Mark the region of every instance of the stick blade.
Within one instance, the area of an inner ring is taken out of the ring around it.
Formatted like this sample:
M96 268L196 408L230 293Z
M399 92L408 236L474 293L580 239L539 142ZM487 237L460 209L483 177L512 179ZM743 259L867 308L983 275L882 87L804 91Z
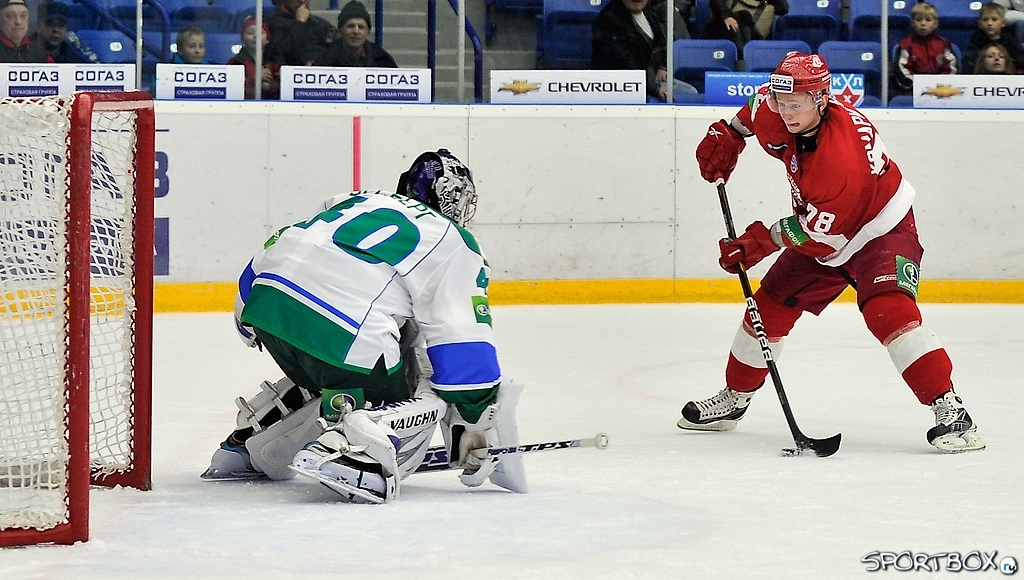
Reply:
M814 439L803 437L796 439L796 448L786 448L781 451L784 457L793 457L802 455L807 451L812 452L819 457L828 457L836 453L839 449L841 441L841 433L826 439Z

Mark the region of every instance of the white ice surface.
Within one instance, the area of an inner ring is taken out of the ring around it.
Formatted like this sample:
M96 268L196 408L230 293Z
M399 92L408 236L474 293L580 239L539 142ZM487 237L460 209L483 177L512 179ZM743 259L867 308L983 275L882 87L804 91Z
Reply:
M93 489L90 541L72 546L41 546L0 550L0 578L413 578L417 579L840 578L870 578L860 558L873 551L929 553L985 551L1024 560L1024 403L1020 367L1024 337L1024 306L923 304L925 323L938 333L955 363L954 382L990 448L962 455L941 455L924 441L934 416L907 389L851 304L834 304L819 319L806 314L788 340L779 368L799 426L812 438L843 432L842 449L830 459L780 456L792 440L771 385L761 391L735 432L685 433L674 425L686 400L711 396L721 388L725 360L743 305L675 305L495 307L494 318L503 373L527 385L517 413L523 442L589 437L602 430L612 436L609 450L578 449L534 454L525 458L531 493L519 496L492 486L465 489L452 472L417 475L405 481L399 502L381 506L347 505L316 484L299 481L260 484L200 481L213 451L234 425L234 397L253 395L259 381L280 376L268 354L244 348L235 336L229 314L181 314L156 316L153 491ZM955 577L946 571L911 577Z

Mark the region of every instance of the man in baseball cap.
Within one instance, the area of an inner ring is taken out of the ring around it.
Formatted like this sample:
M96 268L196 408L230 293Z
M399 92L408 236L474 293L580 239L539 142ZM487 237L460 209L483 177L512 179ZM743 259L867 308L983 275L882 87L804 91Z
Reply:
M68 29L70 18L70 11L66 3L55 1L39 5L39 24L37 30L33 35L33 42L43 47L55 63L98 63L99 59L95 53L78 38L76 34Z
M25 0L0 0L0 63L41 63L52 62L43 48L34 44L28 36L29 12Z

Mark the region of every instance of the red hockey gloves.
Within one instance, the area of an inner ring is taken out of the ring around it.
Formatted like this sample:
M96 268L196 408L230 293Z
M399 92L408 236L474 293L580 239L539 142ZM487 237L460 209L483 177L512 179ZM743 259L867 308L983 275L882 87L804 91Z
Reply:
M723 183L727 182L738 161L738 157L745 147L745 142L742 135L723 119L711 125L703 139L696 149L696 157L702 177L710 183L716 183L720 178Z
M721 255L719 261L720 266L728 272L735 274L739 272L739 264L743 265L744 270L752 267L769 255L780 249L771 236L769 229L760 221L756 221L747 227L745 233L734 240L724 238L719 241Z

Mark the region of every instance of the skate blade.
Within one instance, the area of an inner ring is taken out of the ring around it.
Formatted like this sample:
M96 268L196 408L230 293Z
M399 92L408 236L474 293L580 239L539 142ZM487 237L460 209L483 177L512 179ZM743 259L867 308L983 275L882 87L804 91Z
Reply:
M973 431L968 431L959 435L955 434L948 434L937 438L932 445L942 452L952 454L980 450L986 448L986 443Z
M697 424L689 422L684 418L680 418L676 426L685 430L710 431L716 432L733 430L738 422L734 420L720 420L705 424Z
M326 487L352 501L363 500L360 503L364 502L376 504L384 504L384 499L366 490L354 487L332 478L328 477L318 470L311 470L292 464L288 466L291 471L320 483Z

